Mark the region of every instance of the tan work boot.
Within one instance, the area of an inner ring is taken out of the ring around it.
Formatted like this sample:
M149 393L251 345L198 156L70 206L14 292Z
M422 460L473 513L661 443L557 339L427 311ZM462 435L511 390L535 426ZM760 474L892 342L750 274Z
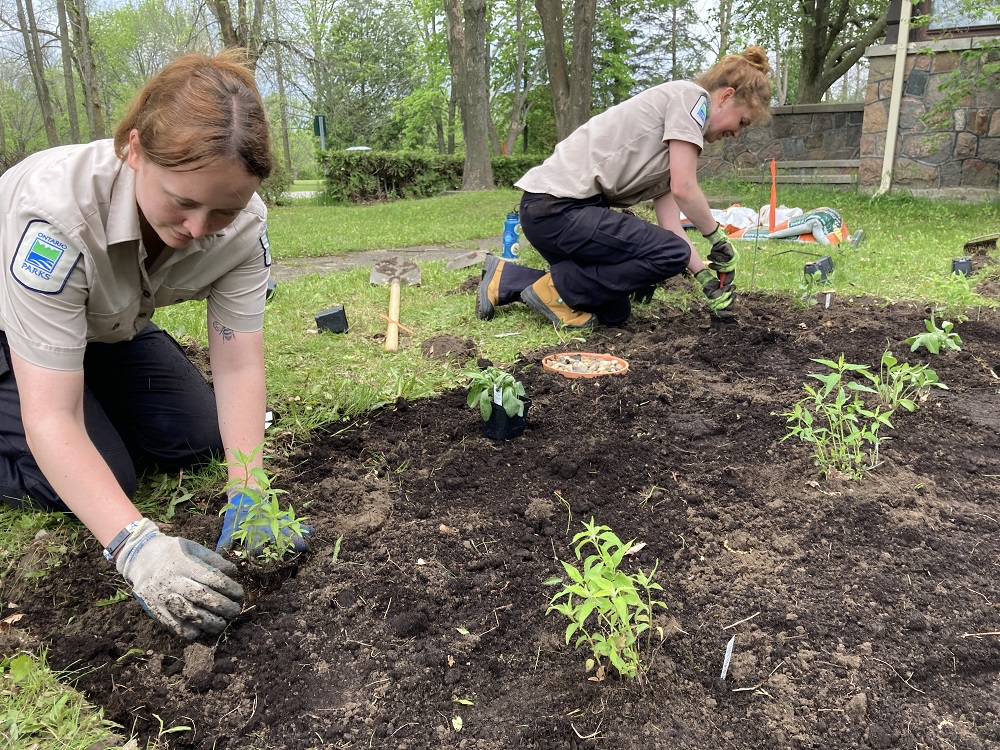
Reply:
M575 310L566 305L560 297L552 281L551 274L547 273L532 285L521 292L521 300L534 310L543 315L558 326L574 329L582 329L595 327L597 320L593 314Z
M477 290L477 297L476 312L477 318L484 320L491 320L495 314L495 307L498 303L500 278L505 262L494 255L488 255L484 262L482 279Z

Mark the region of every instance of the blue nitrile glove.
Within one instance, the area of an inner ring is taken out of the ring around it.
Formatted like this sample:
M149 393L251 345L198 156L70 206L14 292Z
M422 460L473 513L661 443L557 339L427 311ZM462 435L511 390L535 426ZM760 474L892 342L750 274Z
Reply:
M142 518L118 549L114 561L117 569L132 587L133 594L148 614L177 634L191 641L204 634L217 634L223 631L227 623L240 613L244 591L240 584L228 577L238 572L236 566L221 556L190 540L163 534L153 522Z
M217 543L216 552L227 551L231 550L234 544L233 536L236 531L243 526L251 508L256 504L256 500L248 493L237 490L228 491L229 503L224 510L222 531ZM301 525L301 536L286 528L281 530L282 535L289 538L293 547L296 552L305 552L308 548L305 538L313 532L309 526ZM255 556L259 555L264 547L259 543L244 544L244 548L250 555ZM275 537L273 528L262 528L261 533L273 540ZM287 520L289 515L285 514L282 519Z

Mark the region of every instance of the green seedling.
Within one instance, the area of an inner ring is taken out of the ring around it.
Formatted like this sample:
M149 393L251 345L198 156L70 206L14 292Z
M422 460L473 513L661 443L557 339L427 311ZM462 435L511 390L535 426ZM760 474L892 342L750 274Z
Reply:
M929 353L937 355L943 349L949 349L960 351L963 342L959 335L953 331L954 325L951 321L944 320L939 328L932 311L931 319L925 321L926 332L906 339L906 343L911 344L911 351L917 351L921 346L926 348Z
M915 411L918 405L926 399L930 388L948 389L947 385L940 382L935 371L923 364L913 365L897 360L888 348L882 355L878 374L870 373L869 376L877 392L879 402L888 409L902 408L909 412Z
M879 394L877 389L851 378L860 378L871 381L876 377L866 366L846 363L842 353L838 361L819 359L811 360L832 369L828 374L808 374L821 383L820 387L804 384L807 396L795 404L791 411L782 413L788 424L788 432L781 440L797 437L814 445L813 457L827 478L840 475L859 480L867 470L877 465L879 450L882 440L880 432L883 427L893 428L890 420L893 410L877 405L870 407L865 403L864 394Z
M665 603L652 599L652 593L663 588L653 580L659 560L648 575L641 570L629 575L620 569L625 557L637 551L634 540L624 543L607 526L598 526L592 518L573 539L576 559L582 563L582 569L568 561L561 561L569 580L565 583L560 576L547 580L546 585L563 585L562 589L551 599L547 614L554 611L562 614L570 620L564 636L568 645L576 634L575 648L585 644L590 647L594 658L588 661L588 669L597 666L596 675L590 679L599 681L604 679L608 665L614 667L623 677L643 680L647 670L646 663L652 656L653 615L656 607L666 608ZM662 628L656 627L661 643L664 638ZM592 547L593 553L584 557L584 550Z
M491 418L494 401L498 399L508 417L523 416L524 412L523 398L525 394L523 385L510 374L490 365L479 371L463 371L463 375L468 378L470 388L467 402L470 407L479 407L483 421L487 421Z
M829 280L823 279L821 273L805 273L803 279L798 286L799 297L795 299L796 306L803 308L807 308L818 304L817 295L828 288Z
M286 508L281 507L279 496L287 491L272 487L273 475L260 467L251 468L250 465L263 446L258 446L249 456L236 449L232 450L236 459L226 465L241 468L243 475L232 479L226 486L226 491L235 490L249 496L253 502L249 507L244 507L244 517L233 535L233 540L245 548L260 549L257 557L267 562L279 561L294 553L293 537L304 535L303 519L296 516L291 505ZM220 511L220 515L237 506L230 502Z

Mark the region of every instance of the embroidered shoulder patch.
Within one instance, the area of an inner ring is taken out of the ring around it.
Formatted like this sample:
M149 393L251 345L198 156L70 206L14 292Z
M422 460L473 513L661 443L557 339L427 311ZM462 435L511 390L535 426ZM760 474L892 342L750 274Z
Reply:
M272 262L269 241L266 226L260 238L260 242L264 251L264 262L265 266L270 267Z
M706 95L702 94L699 98L690 112L691 116L701 129L704 129L707 121L708 113L708 100Z
M44 221L36 220L29 223L22 235L11 263L10 270L15 279L28 289L47 294L58 294L63 288L82 254L72 248L61 234L53 227Z

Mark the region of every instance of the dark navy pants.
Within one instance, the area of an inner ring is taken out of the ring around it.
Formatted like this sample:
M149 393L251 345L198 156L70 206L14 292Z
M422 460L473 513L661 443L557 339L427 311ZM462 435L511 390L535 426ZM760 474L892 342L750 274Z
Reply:
M648 288L686 270L690 255L690 247L685 239L657 225L612 209L603 194L585 199L566 199L544 194L525 193L522 197L519 218L524 236L549 264L554 285L564 302L573 309L594 313L604 325L622 324L631 314L630 295ZM520 282L519 275L511 274L510 282ZM505 287L507 273L506 268L500 286Z
M84 415L87 432L129 498L136 490L137 472L155 468L164 472L189 467L224 455L213 391L175 340L151 323L132 340L110 344L93 342L87 345L84 366ZM41 472L29 450L21 417L19 387L32 388L32 384L18 384L10 367L10 351L5 334L0 331L0 495L0 500L19 507L25 504L49 510L69 511Z

